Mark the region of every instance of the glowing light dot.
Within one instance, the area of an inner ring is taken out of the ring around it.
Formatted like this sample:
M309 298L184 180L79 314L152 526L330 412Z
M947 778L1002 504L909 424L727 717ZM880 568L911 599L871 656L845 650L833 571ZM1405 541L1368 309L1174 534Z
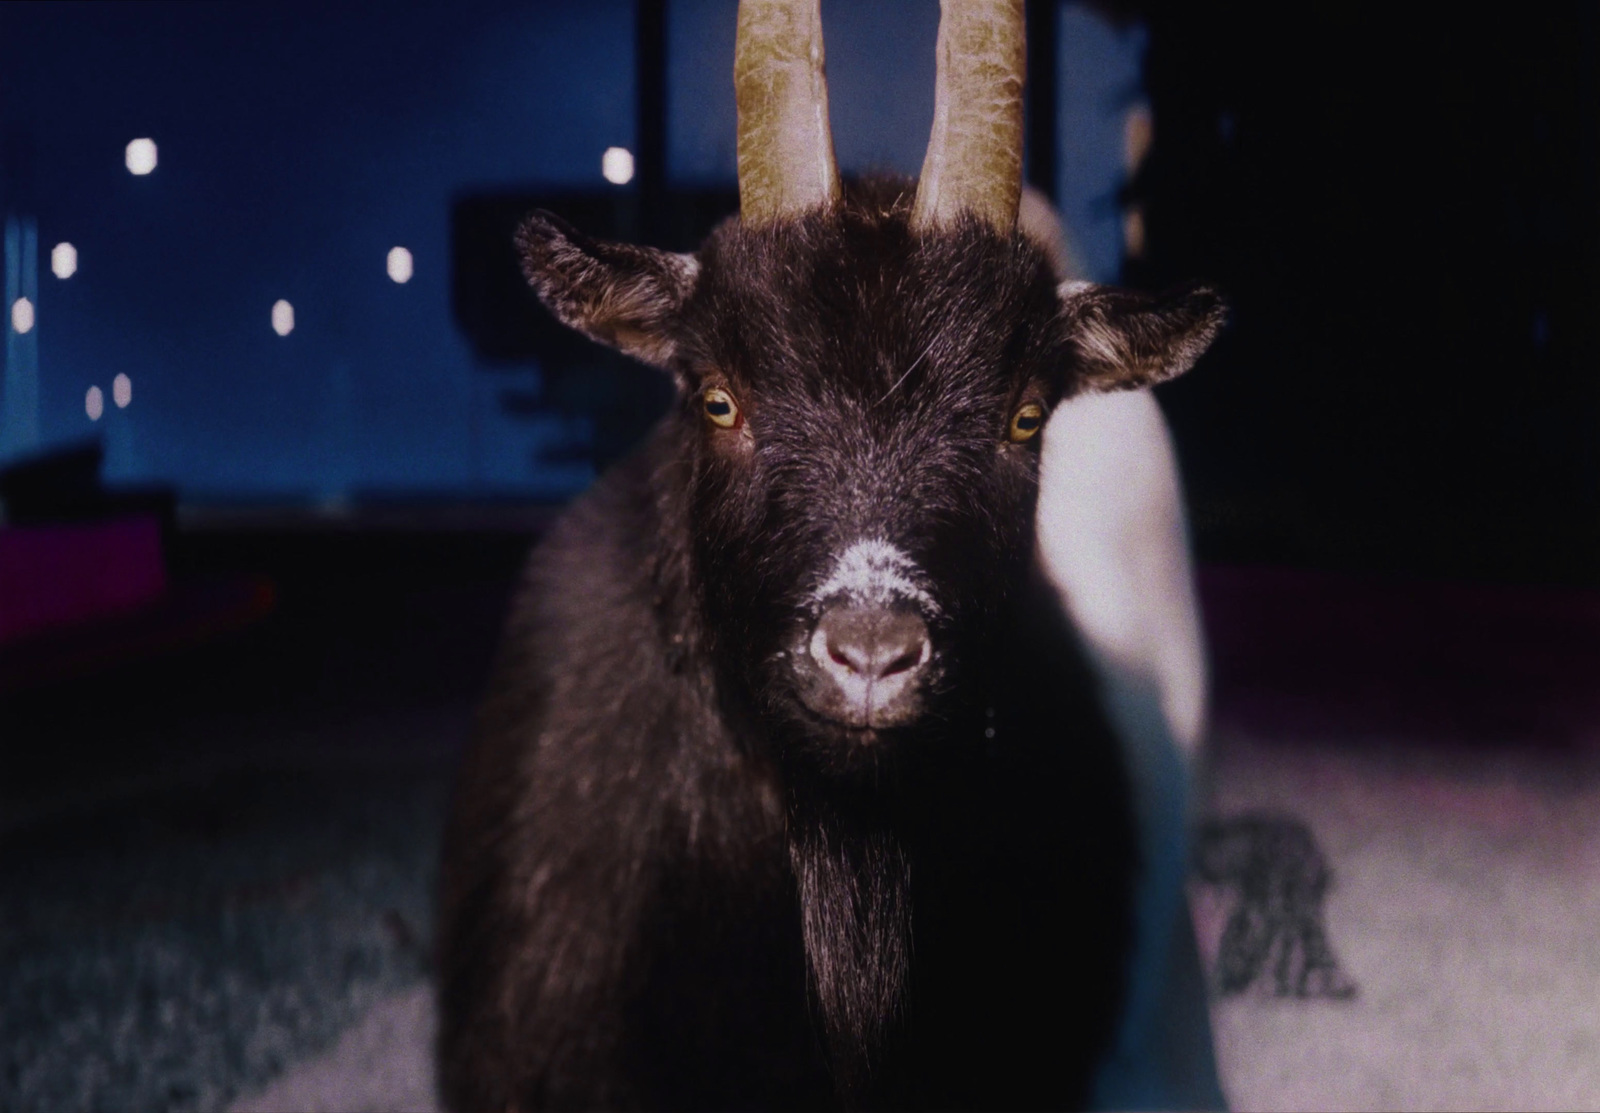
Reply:
M19 334L26 334L33 329L35 322L35 310L31 301L26 298L19 298L12 304L10 316L12 329Z
M604 152L602 158L602 175L607 181L617 185L625 184L632 180L635 171L633 154L626 149L619 147L610 147Z
M404 247L396 246L389 251L386 261L387 274L396 283L403 284L409 281L414 275L414 262L412 254Z
M100 386L90 386L86 394L85 401L85 411L90 421L98 421L104 413L104 399Z
M112 390L112 395L115 405L120 409L126 408L130 404L132 395L131 379L124 373L120 373L113 379Z
M285 300L281 299L274 303L271 312L271 322L273 330L280 336L288 336L295 328L294 310L291 304Z
M53 248L51 254L51 268L54 275L59 279L67 279L76 273L78 265L78 254L75 246L69 243L63 242Z
M139 138L128 143L125 152L125 164L129 172L137 176L149 175L157 166L157 147L153 140L146 138Z

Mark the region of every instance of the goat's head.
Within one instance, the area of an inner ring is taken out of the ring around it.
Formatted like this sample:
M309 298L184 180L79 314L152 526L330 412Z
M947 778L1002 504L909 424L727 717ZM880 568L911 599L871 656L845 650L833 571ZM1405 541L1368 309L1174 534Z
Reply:
M1078 282L1058 283L1041 248L1016 228L1021 179L1022 0L944 0L934 132L919 182L876 178L842 189L829 137L818 0L743 0L736 62L741 216L722 224L693 257L591 240L542 213L520 233L527 274L545 302L567 324L673 374L681 393L674 420L684 462L697 582L721 680L758 710L776 735L829 770L870 768L907 727L946 719L993 638L1031 559L1040 429L1052 407L1075 392L1146 387L1187 370L1222 322L1221 300L1204 288L1158 299Z

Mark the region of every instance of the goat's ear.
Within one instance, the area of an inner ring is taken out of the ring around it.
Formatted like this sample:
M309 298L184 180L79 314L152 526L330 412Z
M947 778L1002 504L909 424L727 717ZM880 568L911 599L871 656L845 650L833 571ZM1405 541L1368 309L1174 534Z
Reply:
M1148 387L1178 376L1192 367L1213 341L1226 319L1226 306L1217 292L1205 287L1192 287L1157 297L1085 282L1064 281L1058 291L1066 334L1076 356L1079 391L1101 392Z
M650 248L591 239L548 212L540 211L526 219L516 235L524 274L548 309L563 323L640 361L670 370L676 350L678 313L693 289L698 270L696 258Z

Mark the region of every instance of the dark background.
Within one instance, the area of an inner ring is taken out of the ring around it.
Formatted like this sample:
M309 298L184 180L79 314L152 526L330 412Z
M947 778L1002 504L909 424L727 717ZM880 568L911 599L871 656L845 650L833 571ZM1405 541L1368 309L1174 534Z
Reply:
M1192 488L1202 556L1501 578L1594 581L1597 564L1597 288L1596 11L1589 5L1545 5L1443 15L1392 7L1313 4L1252 14L1195 4L1149 13L1150 47L1145 70L1158 136L1136 190L1146 201L1150 251L1126 276L1141 285L1201 275L1225 287L1236 305L1233 326L1201 371L1163 391Z

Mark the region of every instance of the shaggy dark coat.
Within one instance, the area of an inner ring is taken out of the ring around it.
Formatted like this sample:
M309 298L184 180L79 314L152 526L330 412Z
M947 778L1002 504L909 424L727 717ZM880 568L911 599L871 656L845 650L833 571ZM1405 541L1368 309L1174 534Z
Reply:
M591 240L541 215L522 234L530 280L566 322L671 372L682 399L639 453L609 474L557 524L532 557L458 793L445 851L440 941L441 1075L446 1103L458 1110L583 1107L1077 1106L1115 1023L1129 933L1134 840L1124 770L1078 646L1032 566L1038 439L1011 435L1018 406L1167 378L1192 364L1220 323L1220 303L1203 289L1159 303L1099 287L1056 288L1042 254L1020 235L1002 237L975 221L932 234L909 226L910 182L867 182L836 209L760 229L725 223L693 259ZM845 726L811 710L798 646L818 620L816 590L836 552L862 537L890 540L916 564L932 652L915 723L881 730ZM709 421L711 388L736 401L736 423Z

